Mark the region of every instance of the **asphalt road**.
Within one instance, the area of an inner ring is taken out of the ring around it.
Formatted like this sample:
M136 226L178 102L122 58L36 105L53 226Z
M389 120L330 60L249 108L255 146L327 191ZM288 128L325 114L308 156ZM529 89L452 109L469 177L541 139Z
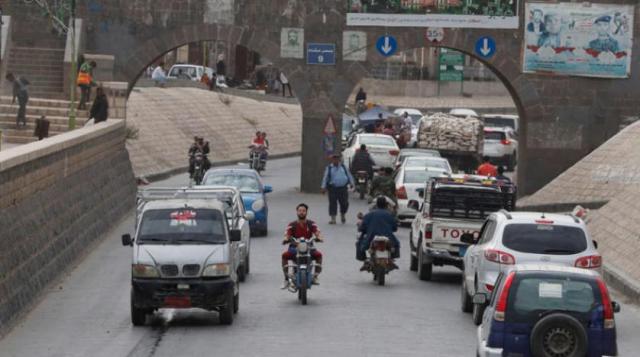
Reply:
M326 196L299 194L298 189L300 158L271 161L264 180L275 187L270 197L270 235L252 240L251 274L240 290L240 311L232 326L219 326L217 313L194 310L164 310L153 316L150 326L134 328L130 323L129 298L131 251L120 244L120 235L133 231L133 213L122 222L114 222L114 228L72 272L49 290L35 309L9 334L0 343L0 357L47 356L229 356L281 356L287 354L301 354L310 356L474 356L476 329L469 315L461 313L459 308L460 274L455 268L436 268L433 282L421 282L408 268L408 230L398 233L403 245L400 270L390 273L385 287L374 285L370 274L360 273L354 257L355 214L366 206L353 197L347 225L328 226ZM295 204L306 201L310 206L310 218L318 221L327 241L319 246L325 256L321 285L310 290L309 305L301 306L294 294L279 289L282 279L280 266L281 240L286 223L295 219ZM634 356L640 348L640 310L623 302L622 312L617 316L620 352L622 356ZM179 175L157 184L165 187L186 184L186 176Z

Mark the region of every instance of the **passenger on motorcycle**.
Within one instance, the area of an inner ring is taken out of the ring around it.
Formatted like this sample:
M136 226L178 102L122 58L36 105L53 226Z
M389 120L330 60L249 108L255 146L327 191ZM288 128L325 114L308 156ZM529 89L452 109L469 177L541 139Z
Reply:
M385 196L390 198L395 202L397 202L395 193L396 189L396 185L394 180L392 176L393 172L393 169L389 167L385 168L380 168L378 177L377 175L373 180L370 192L371 199L380 196Z
M358 229L362 234L358 241L357 247L358 251L357 254L358 260L365 261L360 270L364 271L368 269L366 258L366 252L375 236L384 236L390 239L393 245L392 258L399 258L400 254L400 242L394 234L397 230L397 222L395 218L387 209L387 200L383 197L379 197L376 201L376 207L372 211L365 215L359 225Z
M375 163L368 152L365 144L362 144L353 157L350 166L352 175L355 177L358 171L363 171L367 172L369 180L373 177L373 167Z
M209 142L204 140L202 137L194 136L194 141L189 149L188 153L189 157L189 172L190 178L193 178L194 171L195 157L198 152L203 155L204 163L204 168L205 172L212 166L208 158L208 155L210 151Z
M290 244L288 248L282 255L282 263L284 275L284 283L281 289L285 289L289 286L288 277L288 260L296 260L296 247L291 238L299 239L303 237L309 239L315 236L317 242L323 242L320 231L316 223L307 219L308 206L302 202L296 208L298 219L290 223L287 227L282 245ZM322 272L322 253L313 246L311 252L312 259L316 262L313 283L315 285L319 285L318 275Z
M257 131L255 136L252 140L252 142L250 146L251 152L260 152L261 156L261 160L266 160L267 156L268 142L266 138L266 133L260 132L262 131Z

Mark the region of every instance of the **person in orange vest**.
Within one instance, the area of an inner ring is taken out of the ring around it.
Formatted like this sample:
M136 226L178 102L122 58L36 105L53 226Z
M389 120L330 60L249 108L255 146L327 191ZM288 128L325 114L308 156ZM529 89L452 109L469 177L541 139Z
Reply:
M93 71L97 66L96 61L85 61L81 66L77 78L77 84L81 91L81 95L77 110L82 110L86 109L86 102L90 100L91 88L95 83L93 79Z
M495 177L498 175L497 168L492 163L491 165L490 159L488 156L484 156L483 159L483 163L479 166L477 170L477 174L482 176Z

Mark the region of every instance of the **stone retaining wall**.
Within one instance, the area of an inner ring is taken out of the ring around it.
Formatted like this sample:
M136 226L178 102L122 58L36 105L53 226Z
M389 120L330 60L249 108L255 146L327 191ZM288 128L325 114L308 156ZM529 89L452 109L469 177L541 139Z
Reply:
M85 128L0 153L0 337L37 299L38 295L80 257L117 221L134 206L136 186L125 144L125 127L123 121L109 121L92 127Z

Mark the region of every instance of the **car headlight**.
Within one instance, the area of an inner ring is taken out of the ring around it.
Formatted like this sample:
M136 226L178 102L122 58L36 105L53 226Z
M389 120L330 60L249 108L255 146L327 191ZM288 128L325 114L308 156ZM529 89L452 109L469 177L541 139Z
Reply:
M160 276L158 271L155 266L140 264L133 264L132 267L132 276L135 278L156 278Z
M254 212L257 212L263 209L265 203L263 199L259 199L255 201L254 201L251 207Z
M206 266L204 270L202 275L205 277L212 277L229 276L231 272L231 269L229 264L213 264Z

